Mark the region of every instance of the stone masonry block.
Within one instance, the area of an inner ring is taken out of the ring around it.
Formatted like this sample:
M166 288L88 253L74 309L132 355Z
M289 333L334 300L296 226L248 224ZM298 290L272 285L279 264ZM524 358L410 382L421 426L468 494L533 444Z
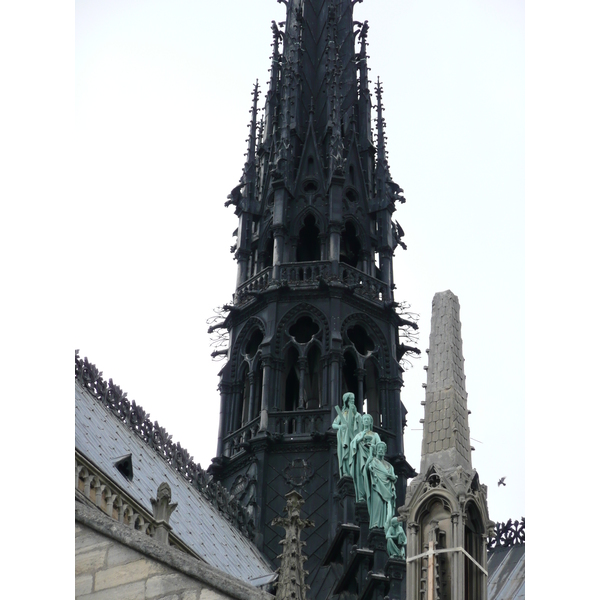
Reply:
M225 596L211 589L206 588L202 590L200 596L200 600L228 600L227 596Z
M76 552L75 569L75 574L77 575L85 573L94 573L104 567L107 553L107 547L93 548L83 552Z
M188 589L200 588L202 586L199 583L184 575L175 573L175 574L160 575L149 578L146 583L146 600L157 599L167 594Z
M80 533L76 533L75 544L75 551L77 552L84 549L101 548L108 548L112 543L102 538L97 533L90 531L80 530Z
M84 574L76 576L75 581L75 590L76 598L83 595L91 593L93 588L93 574Z
M111 546L108 551L106 566L111 567L119 565L123 565L141 559L142 555L138 552L125 546L120 544Z
M148 578L153 572L153 563L146 559L142 559L137 561L128 563L124 565L118 565L96 573L95 584L95 591L118 586L124 584Z
M435 451L439 451L442 450L443 444L441 443L443 442L439 440L434 444L435 450Z
M107 589L87 595L81 596L76 600L145 600L145 582L143 581L136 582Z

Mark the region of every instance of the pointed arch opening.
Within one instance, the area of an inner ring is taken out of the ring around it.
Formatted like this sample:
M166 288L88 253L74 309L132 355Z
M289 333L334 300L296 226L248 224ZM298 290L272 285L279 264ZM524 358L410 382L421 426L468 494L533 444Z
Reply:
M365 411L373 417L374 426L385 427L386 423L383 412L380 405L380 399L379 372L375 360L371 359L365 363Z
M362 247L355 225L352 221L347 221L341 235L340 250L340 262L347 264L357 269L361 259Z
M467 507L465 525L465 549L480 565L484 565L485 539L483 523L478 509L474 503L470 502ZM483 596L485 582L484 575L480 568L470 560L465 559L464 564L465 600L477 600Z
M304 218L303 226L299 232L298 242L296 252L296 262L320 261L321 257L321 246L319 238L320 232L314 215L309 214Z
M358 380L356 359L352 353L347 351L343 354L342 377L342 394L349 392L354 393L355 397L358 398ZM360 410L360 407L356 407Z
M299 403L299 383L298 362L299 354L297 349L293 346L287 351L284 365L285 383L284 408L285 411L294 411L298 409Z
M319 346L314 344L309 351L307 357L307 370L305 386L306 392L306 409L313 409L321 407L321 400L322 396L321 391L322 380L321 357L321 352Z

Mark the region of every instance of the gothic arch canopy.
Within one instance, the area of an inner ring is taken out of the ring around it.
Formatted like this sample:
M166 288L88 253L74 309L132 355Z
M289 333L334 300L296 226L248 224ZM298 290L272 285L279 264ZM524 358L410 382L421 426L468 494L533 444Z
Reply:
M250 337L254 330L259 329L265 337L266 333L266 328L263 320L254 316L248 319L242 328L237 337L231 353L231 362L230 373L233 374L237 373L241 363L245 362L244 358L242 355L242 349Z
M372 335L378 347L381 358L377 361L384 371L387 377L391 377L391 356L387 341L382 331L375 321L369 316L364 313L353 313L343 321L341 328L341 334L346 344L350 341L347 332L353 325L358 324L364 327L368 333Z
M280 319L275 336L275 355L281 355L283 348L288 345L285 339L285 335L290 325L300 317L306 315L313 319L319 324L323 337L323 343L320 349L324 352L328 352L329 348L330 330L327 318L325 314L314 306L307 303L301 303L292 308Z

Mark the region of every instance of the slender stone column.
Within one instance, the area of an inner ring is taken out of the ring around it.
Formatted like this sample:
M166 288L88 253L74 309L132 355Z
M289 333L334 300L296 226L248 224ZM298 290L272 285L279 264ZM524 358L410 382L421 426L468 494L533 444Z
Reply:
M263 356L263 374L261 396L260 428L260 432L266 431L268 427L268 405L269 391L271 387L271 377L272 367L270 358Z
M250 388L249 391L249 404L247 418L248 423L251 420L254 413L255 399L255 373L251 370L248 375L249 377Z
M422 559L418 559L408 563L407 580L407 600L419 600L419 595L420 581L419 570ZM419 533L419 526L417 522L412 522L407 525L408 534L407 547L407 558L411 558L420 554L418 541Z
M365 369L360 367L356 369L358 384L358 398L356 398L356 405L359 412L364 412L364 387Z
M305 403L305 379L308 362L306 358L299 358L297 362L300 371L299 376L299 404L298 408L302 409L306 408Z

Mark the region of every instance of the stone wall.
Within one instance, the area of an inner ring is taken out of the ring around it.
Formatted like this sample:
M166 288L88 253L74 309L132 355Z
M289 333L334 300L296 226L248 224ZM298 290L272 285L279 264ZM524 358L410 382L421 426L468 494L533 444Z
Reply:
M273 600L273 596L246 583L236 579L174 548L164 545L125 525L114 521L95 508L76 503L75 545L76 549L76 599L85 600Z

